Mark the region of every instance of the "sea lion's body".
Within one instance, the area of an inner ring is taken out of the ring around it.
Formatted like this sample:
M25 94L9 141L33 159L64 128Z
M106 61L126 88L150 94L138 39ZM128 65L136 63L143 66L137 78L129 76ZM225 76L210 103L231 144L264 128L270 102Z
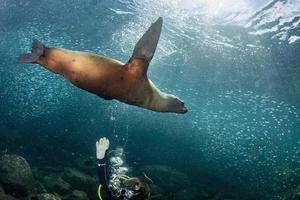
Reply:
M133 105L160 112L169 112L186 113L186 108L174 109L171 107L179 106L177 101L183 104L177 97L162 92L148 79L146 74L149 63L154 53L156 46L158 39L156 35L157 40L151 43L147 41L150 45L148 49L141 49L146 44L137 44L134 54L128 63L124 63L110 58L86 52L73 51L60 48L48 48L38 41L36 39L33 44L33 49L31 54L22 54L19 61L24 62L32 62L40 64L52 72L61 74L76 86L89 92L93 93L102 98L109 100L115 99ZM175 103L170 100L177 99ZM149 30L148 32L148 36L145 34L149 40ZM145 55L150 52L150 56ZM153 49L154 44L155 48Z
M118 100L126 103L151 109L155 109L155 105L152 105L151 101L152 97L158 96L159 91L149 79L145 76L141 76L138 66L139 64L143 64L144 60L135 60L131 63L125 64L119 61L106 57L97 55L92 53L66 50L67 49L55 48L46 48L44 57L37 62L54 72L61 74L67 78L71 83L80 88L95 94L107 100L117 99Z

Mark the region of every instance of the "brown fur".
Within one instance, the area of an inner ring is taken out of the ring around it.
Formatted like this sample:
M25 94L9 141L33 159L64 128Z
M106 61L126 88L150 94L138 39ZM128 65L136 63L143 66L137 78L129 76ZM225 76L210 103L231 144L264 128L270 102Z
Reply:
M65 49L53 48L45 48L44 55L40 57L37 63L43 66L53 72L61 74L67 78L71 83L80 88L95 94L107 100L116 99L125 103L138 106L157 111L164 112L163 95L146 76L140 66L148 63L142 59L134 59L129 63L125 64L119 61L90 53L74 51L70 51Z

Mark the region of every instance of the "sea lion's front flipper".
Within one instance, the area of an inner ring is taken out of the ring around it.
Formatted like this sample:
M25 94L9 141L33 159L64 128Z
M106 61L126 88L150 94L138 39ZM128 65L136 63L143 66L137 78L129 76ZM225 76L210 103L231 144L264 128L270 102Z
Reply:
M134 59L142 59L146 61L146 62L142 67L144 68L143 71L145 74L147 71L148 66L151 60L154 55L157 45L160 35L163 21L162 17L159 17L150 27L144 34L135 46L132 57L131 58L129 62L130 62Z
M41 42L36 39L33 39L32 48L31 53L21 54L18 59L18 63L34 63L38 61L39 57L43 55L44 53L44 46Z

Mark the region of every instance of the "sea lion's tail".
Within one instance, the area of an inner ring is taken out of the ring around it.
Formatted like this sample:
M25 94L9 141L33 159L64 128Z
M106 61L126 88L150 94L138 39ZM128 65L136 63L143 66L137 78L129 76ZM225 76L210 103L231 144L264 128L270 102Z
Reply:
M163 20L162 17L159 17L144 34L140 39L135 46L133 54L131 58L131 59L138 58L144 59L149 63L154 55L158 42L160 35L162 27Z
M39 57L43 55L44 53L44 48L45 48L43 44L39 41L37 39L33 39L32 47L31 52L32 53L21 54L18 59L18 63L34 63L38 61Z
M163 20L160 16L150 27L144 34L137 43L134 48L133 54L127 63L128 65L134 67L138 66L137 68L141 73L141 75L146 75L147 73L148 68L149 64L153 57L158 43L162 27ZM146 62L139 64L141 63L136 64L134 63L136 59L140 60L141 59Z

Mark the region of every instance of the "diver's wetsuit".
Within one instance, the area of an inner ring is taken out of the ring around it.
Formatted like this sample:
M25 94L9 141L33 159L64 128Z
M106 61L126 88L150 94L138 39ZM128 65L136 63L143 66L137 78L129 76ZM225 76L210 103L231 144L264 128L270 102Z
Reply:
M104 193L103 200L112 200L114 199L110 190L108 183L108 178L106 166L106 157L102 158L104 159L97 159L97 170L98 180L100 184L101 184L104 191Z

